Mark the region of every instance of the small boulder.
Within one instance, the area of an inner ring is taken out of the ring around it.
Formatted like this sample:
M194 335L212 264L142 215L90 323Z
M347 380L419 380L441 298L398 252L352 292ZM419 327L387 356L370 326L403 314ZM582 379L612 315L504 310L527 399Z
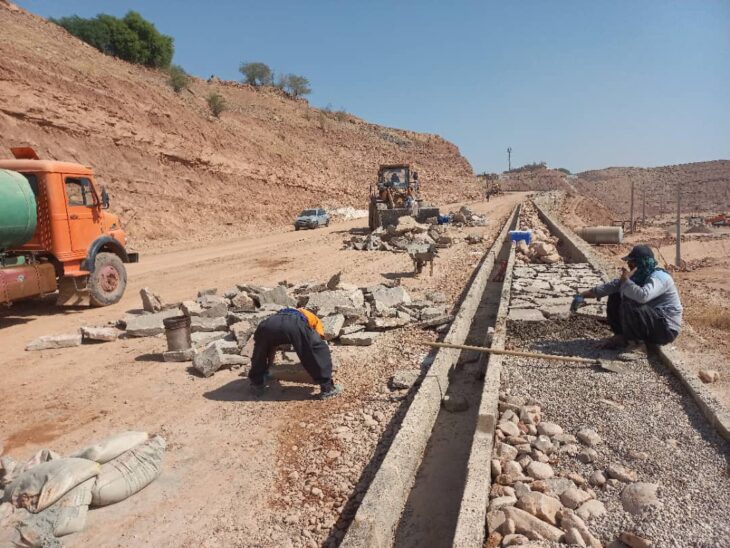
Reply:
M520 498L515 506L553 525L557 525L557 513L561 510L562 506L561 501L539 492L530 492Z
M395 390L401 390L410 389L417 381L421 373L420 369L408 369L396 371L390 381L390 387Z
M624 510L635 515L641 514L646 508L653 507L659 507L662 505L657 496L658 484L638 482L630 484L624 488L621 494L621 500Z
M593 447L600 444L603 440L601 438L595 430L587 428L584 428L577 433L577 437L580 442L589 447Z
M598 453L594 449L590 448L584 448L577 456L578 460L583 463L586 464L594 462L598 457Z
M699 377L702 382L707 383L713 383L719 380L720 376L719 372L715 370L710 370L704 369L699 371Z
M619 464L612 464L607 467L606 473L607 472L608 477L619 480L620 481L626 483L634 482L638 480L637 473L633 470L627 468Z
M622 532L619 536L619 540L631 548L650 548L653 544L651 540L641 537L633 533L629 532Z
M561 426L555 423L547 422L540 422L537 426L537 431L539 435L543 435L552 438L557 435L563 434L563 430Z
M565 507L572 509L576 509L585 502L591 499L591 495L585 491L581 490L576 487L571 487L563 492L560 496L560 500Z
M601 517L607 513L605 506L601 501L594 499L586 501L577 508L576 513L581 519L586 520L597 517Z
M449 412L453 413L457 413L466 411L469 407L469 403L467 399L463 396L454 394L455 395L446 395L442 400L442 406Z
M501 509L507 519L511 519L514 523L516 532L523 534L532 540L548 540L552 542L561 542L564 537L563 531L545 522L523 510L510 506L506 506Z
M503 432L507 436L519 436L521 432L520 431L516 423L509 421L505 421L503 420L498 423L497 428Z
M548 464L534 461L530 463L527 469L527 474L531 477L535 479L542 480L547 479L553 477L554 473L552 467Z

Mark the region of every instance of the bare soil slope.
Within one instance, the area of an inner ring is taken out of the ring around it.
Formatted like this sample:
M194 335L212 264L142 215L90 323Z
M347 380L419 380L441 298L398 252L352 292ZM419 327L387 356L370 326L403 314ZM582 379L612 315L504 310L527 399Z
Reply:
M646 215L651 216L672 212L676 204L676 189L679 184L682 190L682 208L684 212L722 212L730 209L730 159L650 168L616 167L583 172L571 177L556 170L548 169L503 175L503 185L506 190L531 191L564 190L599 203L612 212L616 219L628 219L632 180L635 188L635 216L642 213L643 194L646 193Z
M167 75L103 55L54 24L0 0L0 140L0 157L10 157L9 146L30 143L45 158L70 160L92 165L111 193L113 210L121 214L138 246L154 242L205 240L245 232L255 225L289 223L296 210L313 205L366 207L369 184L373 181L379 163L409 161L418 167L425 198L440 204L475 198L479 190L471 167L455 146L438 136L376 126L352 116L338 116L309 107L306 101L291 99L273 90L263 91L232 82L194 80L189 90L176 95L167 83ZM223 94L229 107L218 120L210 116L205 97L213 91Z

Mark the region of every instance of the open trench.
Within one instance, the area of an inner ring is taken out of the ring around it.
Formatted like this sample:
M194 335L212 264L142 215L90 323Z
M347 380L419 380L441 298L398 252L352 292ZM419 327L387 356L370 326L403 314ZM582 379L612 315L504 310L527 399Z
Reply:
M614 365L611 372L596 365L458 351L446 378L438 379L436 396L443 400L430 428L428 419L397 433L391 450L399 454L388 462L387 455L344 539L343 546L507 546L530 542L537 547L564 544L595 546L730 546L730 447L705 420L694 400L651 352L626 355L596 348L596 341L609 335L602 302L569 314L571 296L600 282L606 275L584 260L569 241L558 242L561 260L553 264L515 262L515 247L506 239L495 252L495 260L463 344L525 350L603 360ZM413 428L428 429L423 448L408 442L409 449L397 449L399 438L414 440ZM505 281L494 281L503 264Z

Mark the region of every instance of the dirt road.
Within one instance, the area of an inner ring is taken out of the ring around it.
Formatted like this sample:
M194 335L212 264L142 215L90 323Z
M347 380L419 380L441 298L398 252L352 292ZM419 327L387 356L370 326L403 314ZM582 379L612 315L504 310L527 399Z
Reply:
M339 409L359 410L375 391L373 379L411 359L404 349L384 360L382 344L398 344L397 335L383 337L383 342L359 351L337 346L333 353L341 365L338 375L347 388L344 398L331 402L308 402L311 386L289 382L262 400L252 400L238 372L225 370L206 380L189 373L186 364L158 361L166 342L161 338L129 339L103 345L28 353L23 347L36 336L68 332L85 325L117 320L125 311L139 307L138 289L147 286L170 302L193 297L202 287L224 288L247 281L269 285L279 281L324 280L341 269L344 280L354 283L373 283L413 269L406 254L341 250L343 238L366 222L358 219L315 231L294 232L290 229L238 241L142 256L142 262L129 268L130 281L125 298L117 305L102 309L83 309L60 312L44 302L18 305L0 314L0 346L3 350L0 429L5 453L22 459L47 446L63 453L122 429L139 429L162 433L169 442L164 472L157 482L128 501L90 512L86 531L68 538L69 546L108 546L269 545L273 542L306 546L306 536L290 542L292 530L281 524L281 510L272 506L281 477L280 468L290 458L282 453L281 434L300 421L316 422ZM455 299L487 244L469 247L463 242L442 251L436 263L434 277L403 278L402 284L412 290L435 287ZM464 231L485 234L489 243L521 195L508 195L472 206L489 217L488 226ZM356 478L370 457L366 454L363 461L352 464Z

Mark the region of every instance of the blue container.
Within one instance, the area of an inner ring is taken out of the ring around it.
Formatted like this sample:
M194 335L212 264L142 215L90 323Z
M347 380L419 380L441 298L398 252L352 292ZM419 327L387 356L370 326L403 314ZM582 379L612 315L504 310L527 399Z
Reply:
M527 245L530 245L532 236L531 230L513 230L508 233L511 240L516 243L524 239Z

